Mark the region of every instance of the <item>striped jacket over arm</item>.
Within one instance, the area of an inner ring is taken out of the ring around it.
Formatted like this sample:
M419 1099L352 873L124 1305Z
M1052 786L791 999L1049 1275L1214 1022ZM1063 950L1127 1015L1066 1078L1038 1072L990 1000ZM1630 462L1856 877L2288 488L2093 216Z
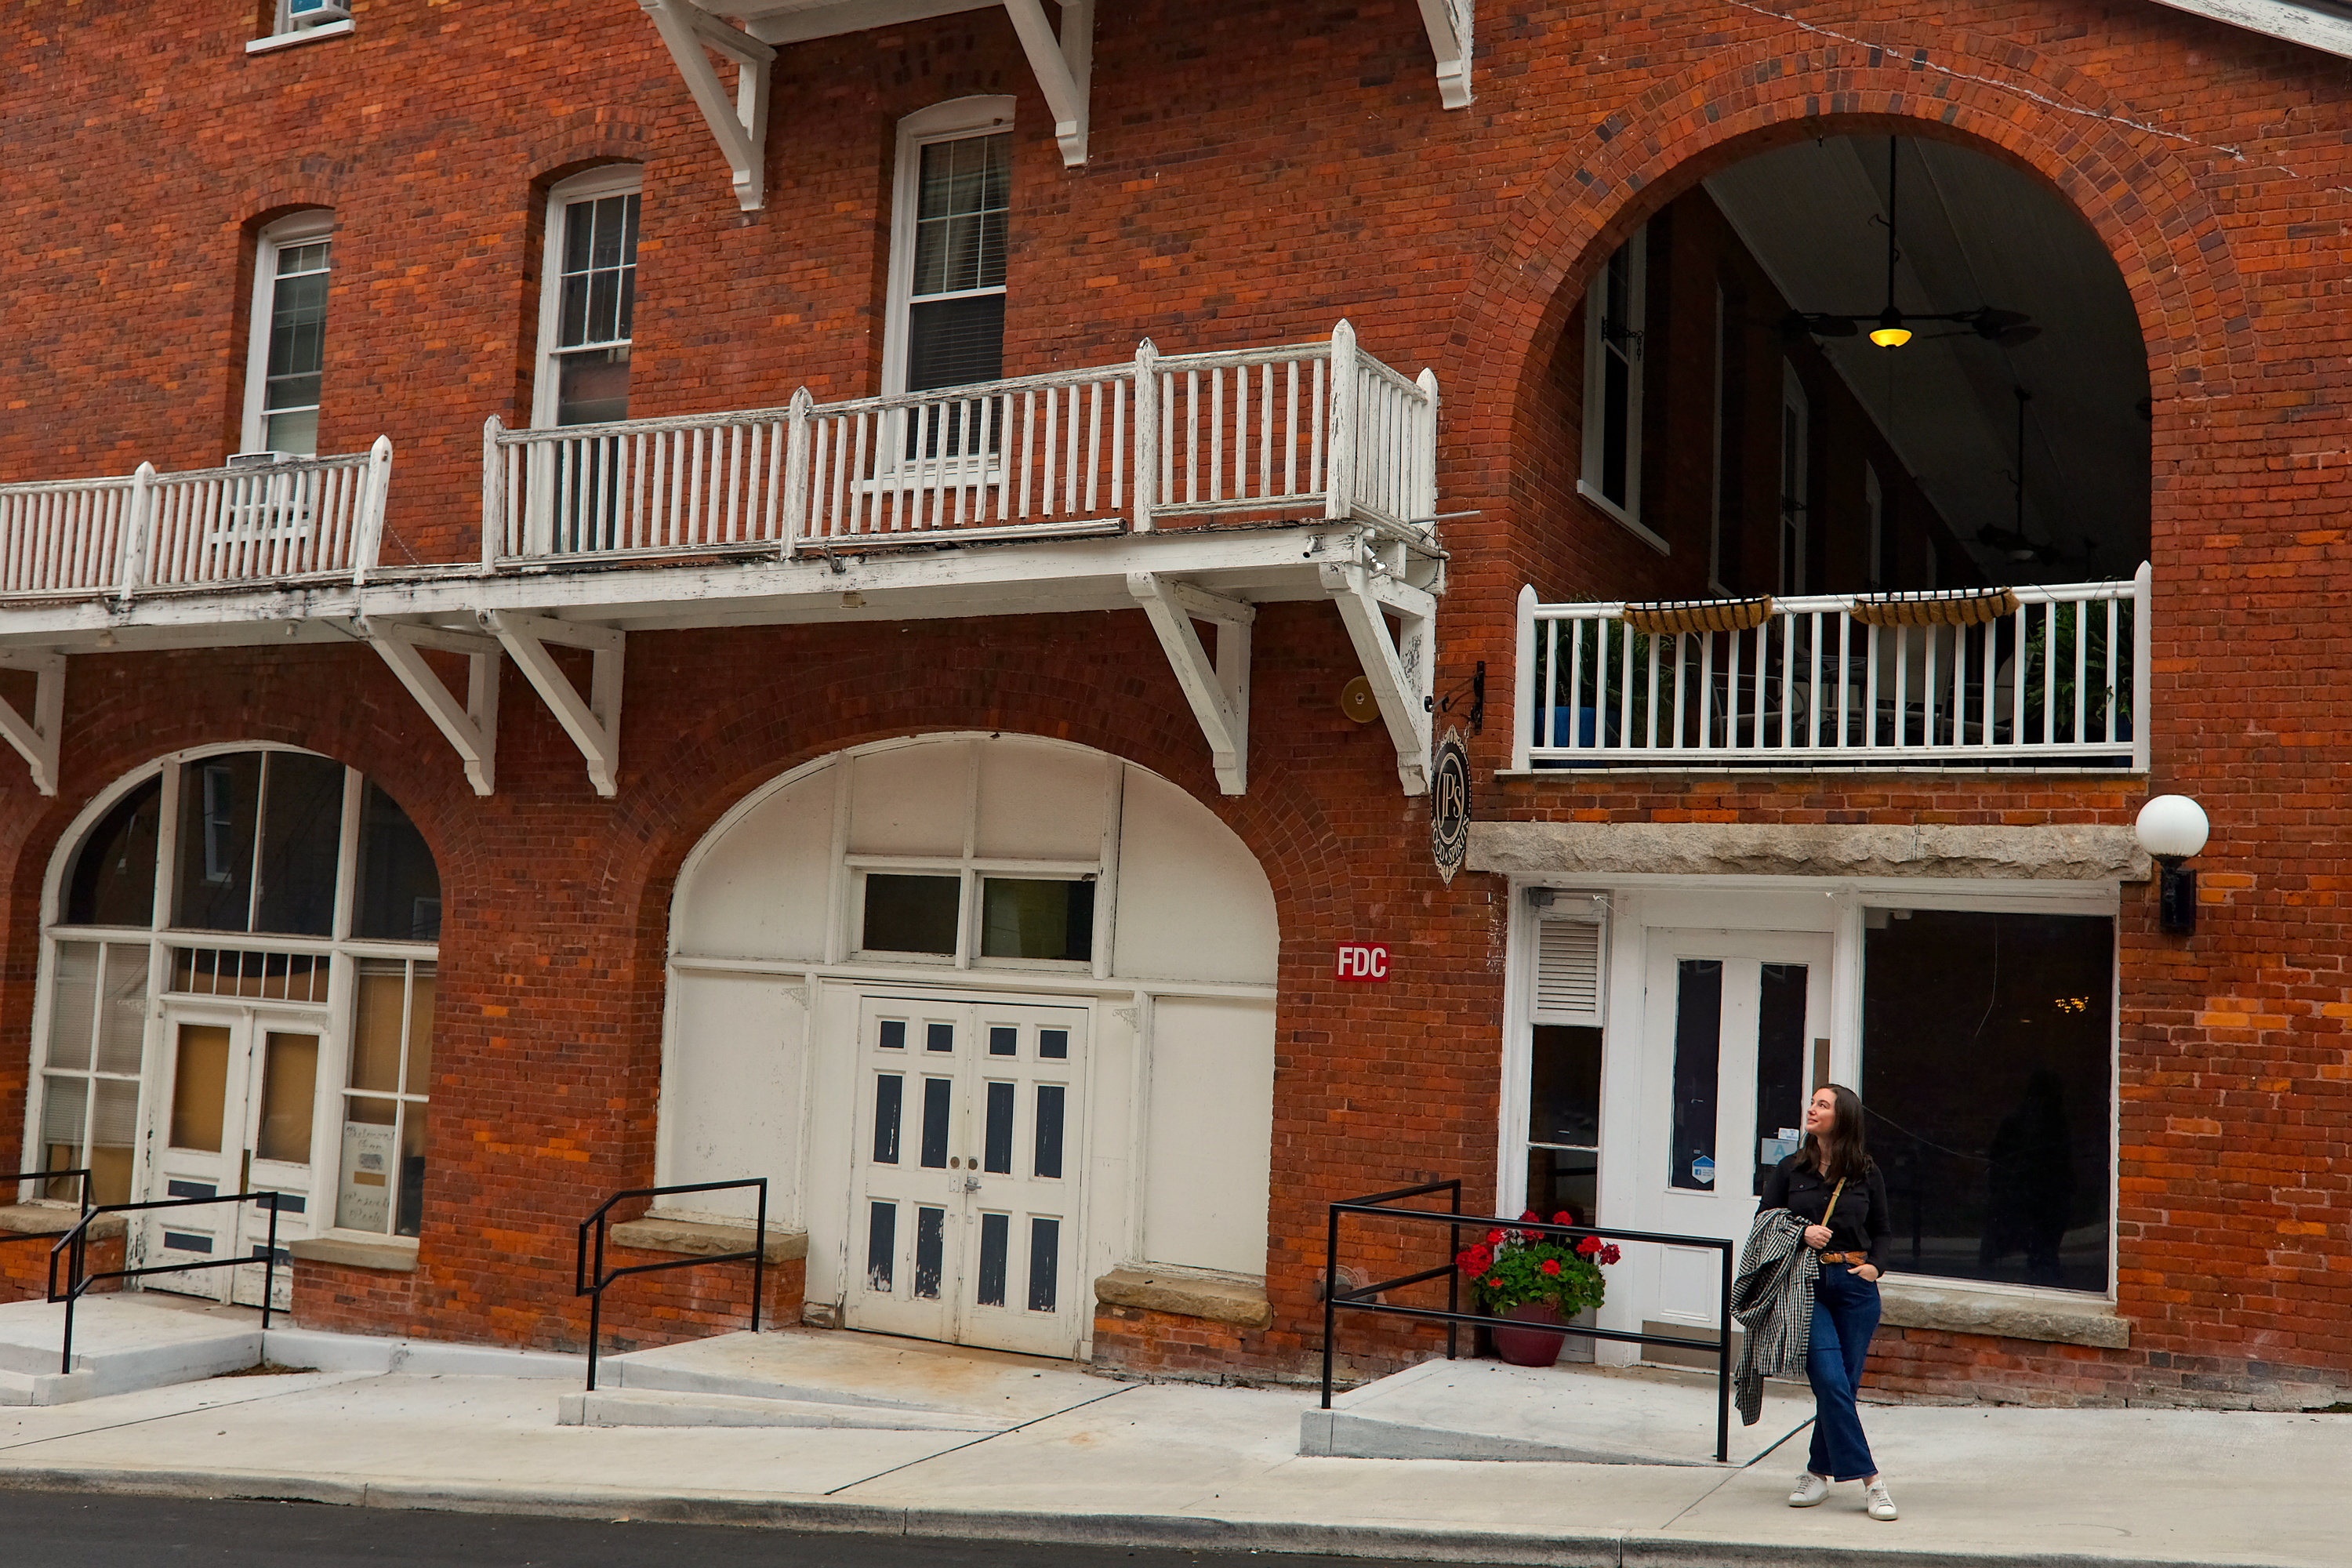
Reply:
M1735 1395L1743 1425L1754 1425L1760 1417L1763 1379L1803 1374L1820 1263L1813 1250L1802 1244L1805 1221L1783 1207L1759 1213L1744 1248L1732 1289L1732 1315L1746 1331L1734 1376Z

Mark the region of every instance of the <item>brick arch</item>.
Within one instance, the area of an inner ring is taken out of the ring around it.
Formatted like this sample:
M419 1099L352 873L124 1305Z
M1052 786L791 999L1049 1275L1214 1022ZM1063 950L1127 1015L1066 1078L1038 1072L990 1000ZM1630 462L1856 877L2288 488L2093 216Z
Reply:
M1862 37L1851 42L1815 33L1792 50L1784 33L1720 51L1596 121L1528 191L1473 276L1460 331L1467 361L1509 367L1454 405L1454 444L1512 428L1594 268L1641 223L1710 172L1766 150L1816 134L1895 132L1946 140L1999 158L2056 190L2085 219L2122 273L2138 314L2155 394L2159 468L2167 444L2168 402L2186 384L2207 396L2227 389L2234 342L2249 331L2247 300L2217 214L2182 157L2183 145L2125 116L2095 80L2012 42L1954 33L1942 48L1899 53Z
M603 163L646 162L653 136L653 115L627 106L605 106L580 110L550 121L523 150L522 172L529 183L538 188Z

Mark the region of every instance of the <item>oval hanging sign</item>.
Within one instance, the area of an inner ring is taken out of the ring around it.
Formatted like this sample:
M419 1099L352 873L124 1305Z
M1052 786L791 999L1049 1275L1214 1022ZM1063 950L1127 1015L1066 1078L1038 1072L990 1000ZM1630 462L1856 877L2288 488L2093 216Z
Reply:
M1431 773L1431 827L1433 858L1446 885L1465 862L1470 819L1470 777L1466 747L1459 729L1450 729L1433 748Z

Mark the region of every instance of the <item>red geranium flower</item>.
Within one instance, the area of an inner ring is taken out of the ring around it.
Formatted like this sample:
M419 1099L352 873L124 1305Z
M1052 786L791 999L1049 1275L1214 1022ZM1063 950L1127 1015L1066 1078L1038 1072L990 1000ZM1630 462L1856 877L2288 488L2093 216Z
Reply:
M1596 1237L1588 1236L1579 1239L1575 1246L1575 1250L1579 1255L1589 1257L1601 1251L1604 1244Z
M1557 1213L1552 1216L1552 1223L1561 1225L1575 1225L1575 1220L1571 1212L1564 1210Z
M1545 1276L1555 1277L1560 1273L1560 1262L1555 1258L1548 1258L1541 1264L1541 1271Z
M1619 1261L1622 1255L1619 1247L1614 1244L1608 1244L1601 1249L1599 1261L1605 1265L1614 1265Z
M1487 1236L1486 1242L1489 1246L1500 1245L1506 1237L1507 1232L1498 1228L1490 1231Z
M1538 1221L1540 1216L1534 1211L1530 1209L1523 1212L1519 1218L1523 1221Z

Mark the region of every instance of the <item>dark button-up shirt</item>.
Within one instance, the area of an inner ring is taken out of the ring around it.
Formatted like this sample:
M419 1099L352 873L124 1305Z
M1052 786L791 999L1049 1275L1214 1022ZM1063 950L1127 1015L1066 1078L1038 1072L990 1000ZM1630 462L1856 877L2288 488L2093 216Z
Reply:
M1894 1222L1881 1170L1873 1163L1863 1180L1848 1180L1828 1225L1832 1237L1826 1251L1867 1253L1870 1262L1883 1273ZM1793 1154L1780 1161L1766 1178L1758 1212L1786 1207L1810 1225L1822 1223L1836 1186Z

